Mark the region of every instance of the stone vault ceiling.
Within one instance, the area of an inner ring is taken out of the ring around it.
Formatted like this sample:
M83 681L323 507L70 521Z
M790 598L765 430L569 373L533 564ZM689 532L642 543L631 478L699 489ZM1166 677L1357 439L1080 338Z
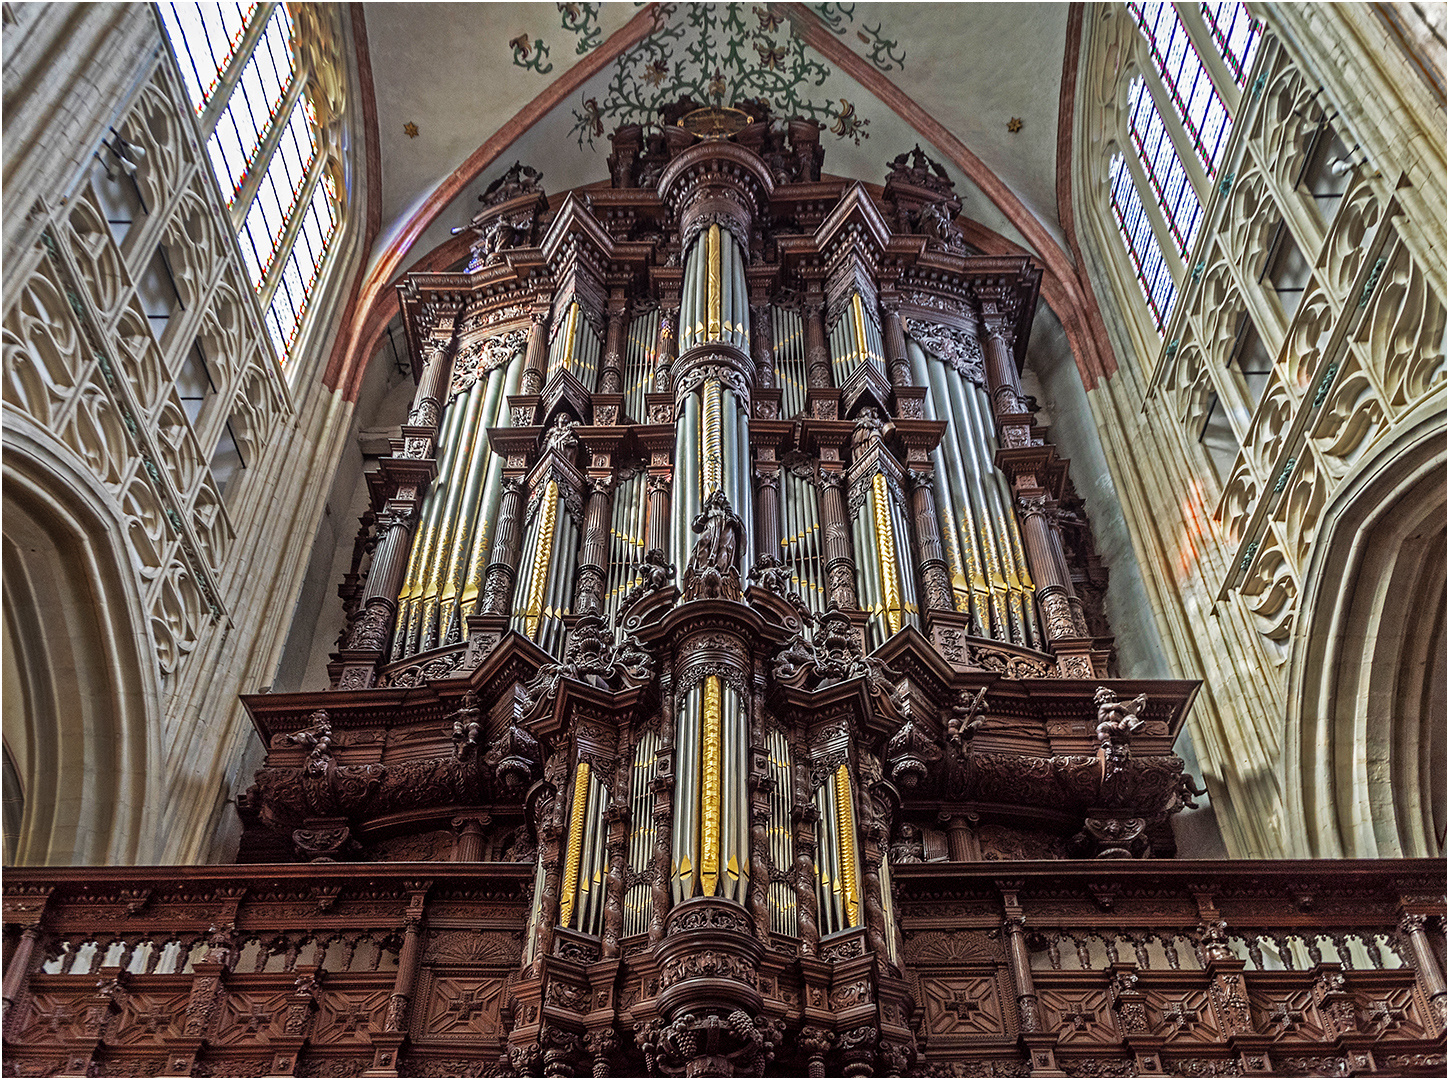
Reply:
M404 267L443 241L476 210L476 195L518 158L541 169L550 193L606 178L609 134L620 122L649 122L654 107L688 94L698 100L767 99L777 116L807 115L824 124L825 172L880 184L889 159L920 142L935 158L947 159L893 110L903 96L935 119L981 160L1055 237L1060 237L1055 196L1057 117L1069 6L1057 4L790 4L404 4L372 3L364 5L382 157L382 226L375 253L437 214L410 244ZM807 42L795 24L814 17L870 71L878 96ZM1026 247L1032 247L975 184L951 167L967 215ZM526 127L513 131L514 118L539 96L568 86L568 74L597 54L609 61ZM453 175L480 146L501 133L508 145L474 178ZM642 13L653 21L648 33L622 52L609 39ZM455 191L445 209L437 212L441 194Z

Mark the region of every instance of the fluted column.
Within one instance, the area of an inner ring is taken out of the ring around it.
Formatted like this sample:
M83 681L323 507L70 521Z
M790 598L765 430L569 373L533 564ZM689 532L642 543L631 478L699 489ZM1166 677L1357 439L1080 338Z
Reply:
M524 501L524 482L518 478L506 477L503 481L503 489L491 560L486 573L482 602L482 613L490 615L509 615L510 611L522 538L521 518Z
M397 971L385 1018L384 1027L385 1032L407 1032L408 1013L421 957L421 935L427 884L419 883L421 887L415 885L405 917L403 944L399 952Z
M530 309L530 328L520 389L523 395L535 395L541 392L546 371L548 347L547 328L549 313L546 307Z
M1056 518L1056 504L1046 495L1018 498L1017 505L1021 516L1022 538L1031 572L1037 584L1037 598L1049 640L1053 642L1080 637L1072 603L1075 596L1066 562Z
M911 380L909 360L907 354L905 334L902 317L897 302L886 302L883 297L882 307L885 351L891 386L911 386Z
M1008 947L1008 960L1015 986L1020 1024L1023 1033L1037 1033L1040 1029L1038 999L1031 974L1030 955L1025 941L1024 914L1019 904L1016 889L1020 888L1020 883L999 882L1002 892L1005 910L1004 927L1006 931Z
M483 827L492 820L488 814L477 814L457 817L452 820L453 829L457 830L452 858L453 862L482 862L483 848Z
M442 406L452 365L447 343L431 341L423 349L423 361L422 370L409 414L405 422L406 426L421 427L437 427L440 418Z
M755 519L757 541L755 550L762 555L778 558L781 546L780 472L778 462L756 464L755 479L756 514Z
M948 567L944 557L933 489L935 473L928 469L911 469L908 473L911 489L911 503L913 515L916 564L920 574L924 607L928 611L956 611Z
M821 518L826 560L826 570L829 600L834 606L844 609L857 609L858 605L855 581L855 561L845 497L845 477L841 471L823 469L820 475Z
M573 607L574 612L581 615L596 615L602 612L608 565L608 551L613 481L607 477L595 477L590 480L590 492L585 512L584 531L580 552Z
M412 515L394 510L385 510L376 516L378 541L359 606L359 613L349 634L346 647L350 650L379 652L385 651L410 547Z
M807 295L802 305L808 385L813 388L829 388L832 384L830 354L824 327L824 296L819 290L812 289Z
M671 478L669 475L650 474L647 481L648 503L646 550L656 549L668 552Z
M1445 979L1424 930L1424 915L1406 913L1400 919L1399 930L1409 945L1414 965L1418 972L1431 1006L1435 1011L1439 1024L1443 1027L1445 1016L1446 990Z
M611 291L607 307L608 320L606 333L605 350L601 371L598 392L605 394L618 394L622 392L622 369L628 327L627 302L622 288Z

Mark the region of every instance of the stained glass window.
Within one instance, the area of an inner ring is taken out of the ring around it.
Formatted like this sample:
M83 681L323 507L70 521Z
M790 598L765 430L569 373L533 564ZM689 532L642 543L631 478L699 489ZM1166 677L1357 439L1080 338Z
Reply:
M1207 174L1211 176L1215 173L1231 129L1232 120L1176 10L1171 3L1145 3L1129 2L1127 6L1149 43L1154 62Z
M266 316L267 327L280 353L284 356L290 350L307 309L309 299L324 264L329 245L337 226L334 197L325 176L323 181L317 184L305 209L301 227L284 266Z
M298 93L299 73L292 47L293 22L286 4L159 3L158 14L175 51L188 98L204 125L214 116L214 126L201 132L223 197L240 216L238 242L251 282L267 306L265 317L268 332L283 359L294 343L338 227L342 193L333 184L338 162L319 148L315 110L305 93Z
M246 26L256 9L256 4L228 3L183 3L158 3L158 10L167 34L175 49L183 82L196 112L200 115L213 94L244 35Z
M1116 155L1109 165L1111 207L1158 331L1162 331L1170 315L1175 299L1176 288L1126 162L1122 155Z
M1262 25L1250 15L1245 4L1241 2L1202 2L1201 10L1213 40L1239 87L1244 85L1262 37Z
M1131 137L1139 155L1144 163L1156 200L1163 211L1179 253L1186 256L1193 244L1203 217L1203 208L1190 182L1145 81L1139 76L1129 89Z
M256 48L247 62L207 145L207 149L219 183L229 202L234 200L244 183L291 84L294 66L290 45L291 22L284 5L279 4L273 10Z
M288 221L299 199L316 152L315 139L305 103L299 101L293 108L271 161L259 184L240 231L241 247L254 287L261 288L271 268Z

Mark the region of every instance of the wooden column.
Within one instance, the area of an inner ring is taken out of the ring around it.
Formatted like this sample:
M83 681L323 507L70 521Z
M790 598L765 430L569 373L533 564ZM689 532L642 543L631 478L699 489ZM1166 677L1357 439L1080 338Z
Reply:
M1446 985L1444 975L1430 945L1424 930L1424 915L1405 913L1400 919L1399 930L1409 945L1414 965L1418 972L1426 994L1441 1030L1445 1023Z
M1021 518L1023 543L1028 562L1037 587L1036 594L1048 638L1053 643L1080 637L1072 601L1075 595L1066 562L1056 518L1056 503L1045 495L1017 499L1017 507Z
M910 469L907 474L911 490L911 501L914 523L914 537L917 567L921 578L923 606L926 611L955 611L955 603L948 569L941 543L941 534L933 491L934 473L931 469Z
M580 552L573 606L573 611L580 615L599 615L603 610L608 562L608 546L611 517L611 504L612 478L606 477L590 477L590 492L585 512L584 531Z
M652 471L647 480L648 504L646 550L668 551L671 479L669 475L660 475Z
M483 850L483 827L492 820L488 814L476 814L457 817L452 820L452 826L457 831L452 858L453 862L482 862Z
M825 300L817 282L813 283L802 304L808 385L813 388L827 388L832 386L831 359L823 319Z
M819 813L814 797L808 754L799 747L795 748L794 783L792 815L795 863L792 874L796 894L799 956L813 958L818 956L820 935L815 887L817 850L816 829Z
M547 337L549 309L546 305L530 309L530 331L526 350L524 367L519 392L524 395L535 395L541 393L547 363L548 341Z
M853 610L858 607L855 577L855 561L845 498L845 478L843 472L837 469L827 470L822 468L819 479L821 498L821 520L826 562L825 566L830 602L839 608Z
M882 305L885 351L891 385L905 387L912 384L902 317L897 302L889 299L882 295Z
M488 615L508 615L510 612L522 539L522 512L524 500L524 482L520 477L505 477L491 559L486 573L483 593L482 612Z
M604 394L618 394L622 392L622 372L628 327L628 305L624 290L616 287L611 291L607 306L608 322L598 392Z

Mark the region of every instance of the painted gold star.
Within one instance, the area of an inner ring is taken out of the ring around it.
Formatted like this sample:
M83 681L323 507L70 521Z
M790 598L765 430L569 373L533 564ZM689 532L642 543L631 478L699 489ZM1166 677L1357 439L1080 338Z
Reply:
M419 128L414 122L408 122L403 125L403 129L406 135L410 138L416 138L419 134Z
M1007 129L1010 133L1014 134L1020 131L1023 126L1023 121L1017 117L1012 117L1007 124Z

